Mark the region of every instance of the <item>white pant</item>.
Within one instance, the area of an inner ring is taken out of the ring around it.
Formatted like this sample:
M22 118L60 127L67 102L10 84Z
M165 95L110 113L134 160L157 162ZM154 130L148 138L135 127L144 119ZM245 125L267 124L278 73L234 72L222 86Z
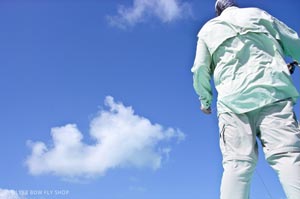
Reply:
M257 147L256 136L261 142L267 161L277 173L288 199L300 199L300 134L299 125L296 120L293 110L293 106L291 100L286 100L271 104L262 108L243 114L225 113L219 114L220 146L223 157L223 166L224 170L221 187L221 199L249 199L250 183L251 179L257 160Z

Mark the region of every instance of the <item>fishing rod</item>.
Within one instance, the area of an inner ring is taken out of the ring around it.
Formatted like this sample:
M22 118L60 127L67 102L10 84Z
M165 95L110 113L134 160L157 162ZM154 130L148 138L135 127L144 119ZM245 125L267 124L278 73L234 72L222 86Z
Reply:
M290 62L288 65L287 63L287 66L290 72L290 74L293 74L297 65L298 66L300 67L300 65L297 61L293 61L294 62Z

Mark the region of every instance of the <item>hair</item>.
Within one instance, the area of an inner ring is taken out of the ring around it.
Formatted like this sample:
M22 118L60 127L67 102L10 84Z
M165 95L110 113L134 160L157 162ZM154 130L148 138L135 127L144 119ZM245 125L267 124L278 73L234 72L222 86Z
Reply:
M220 16L223 11L227 8L233 6L237 6L236 2L234 1L236 0L217 0L215 6L216 15L219 16Z

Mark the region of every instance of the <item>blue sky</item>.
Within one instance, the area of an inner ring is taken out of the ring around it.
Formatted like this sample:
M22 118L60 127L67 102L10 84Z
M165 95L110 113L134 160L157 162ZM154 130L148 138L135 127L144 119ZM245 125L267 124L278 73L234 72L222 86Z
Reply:
M192 86L192 75L190 71L194 58L198 31L205 22L214 16L214 1L184 0L180 1L96 0L1 0L0 5L0 100L1 135L0 144L0 198L53 199L191 199L218 199L220 182L222 173L221 156L218 145L218 133L216 111L210 116L203 115L199 109L199 102ZM281 0L274 2L263 0L246 0L239 2L241 6L256 6L264 9L284 22L299 33L300 29L298 10L300 3L296 0ZM261 152L260 159L252 184L251 198L260 199L269 199L267 188L274 199L285 199L284 194L274 173L265 162ZM300 91L299 68L293 76L296 86ZM295 108L299 119L299 99Z

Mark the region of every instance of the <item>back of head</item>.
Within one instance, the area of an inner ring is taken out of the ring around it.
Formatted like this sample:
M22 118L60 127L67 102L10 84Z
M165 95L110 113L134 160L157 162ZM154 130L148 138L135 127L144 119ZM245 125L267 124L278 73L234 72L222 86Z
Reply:
M237 6L237 3L236 5L235 0L217 0L215 6L215 8L217 16L221 15L222 12L227 8L233 6Z

